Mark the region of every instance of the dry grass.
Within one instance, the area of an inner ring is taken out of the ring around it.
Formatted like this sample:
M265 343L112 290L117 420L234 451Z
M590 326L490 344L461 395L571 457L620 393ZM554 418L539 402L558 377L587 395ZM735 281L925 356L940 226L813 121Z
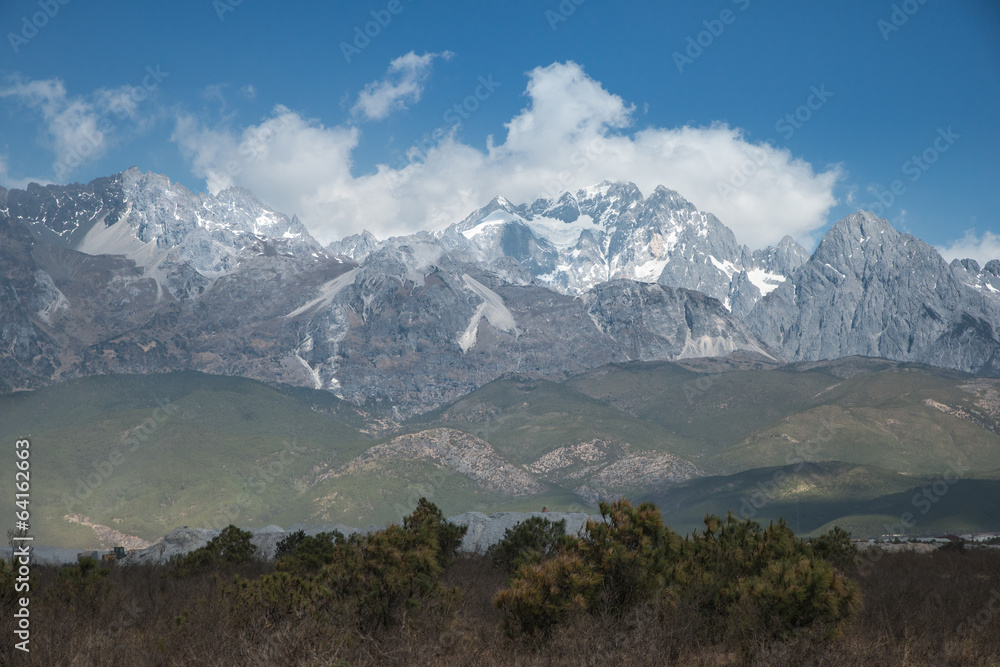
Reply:
M58 568L35 566L36 580L31 602L32 636L30 658L12 653L9 630L4 630L0 664L113 666L160 665L627 665L858 665L1000 665L1000 551L977 551L966 553L888 554L856 576L862 589L864 609L836 638L824 638L822 628L783 643L735 639L724 627L683 607L647 603L618 618L579 617L563 625L550 640L540 645L504 636L499 612L490 601L505 579L481 556L460 557L445 573L445 582L456 594L433 600L406 616L399 625L370 637L360 634L352 618L321 622L306 617L269 626L259 619L234 618L220 588L237 573L251 578L272 568L262 563L220 574L177 578L161 567L117 567L100 586L100 593L69 601L59 595ZM8 626L13 610L2 610Z

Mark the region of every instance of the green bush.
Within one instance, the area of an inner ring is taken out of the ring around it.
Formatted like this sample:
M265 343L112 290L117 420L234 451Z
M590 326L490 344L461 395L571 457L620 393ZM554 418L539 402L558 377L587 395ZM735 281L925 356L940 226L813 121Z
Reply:
M814 554L834 565L842 570L846 570L855 563L858 553L857 546L851 541L849 532L845 531L838 526L834 526L830 531L816 538L810 542Z
M511 582L509 588L500 591L494 599L494 603L502 612L506 631L511 635L520 633L539 638L547 638L555 625L573 615L590 611L600 591L601 577L579 554L561 553L549 559L532 565L523 564Z
M824 559L814 555L810 546L796 537L782 520L763 529L753 521L740 521L730 514L725 521L713 516L705 517L706 529L701 533L694 533L681 543L680 556L670 571L671 595L696 600L706 616L739 633L742 639L753 636L783 637L816 623L837 624L853 616L860 604L856 585Z
M466 529L446 522L437 507L422 498L413 514L404 520L404 526L393 525L369 535L354 534L348 541L339 532L293 538L283 550L287 555L279 559L276 572L253 581L239 579L227 589L238 605L244 608L247 618L262 614L269 623L298 618L307 615L322 621L337 618L355 618L361 631L368 634L399 622L406 612L415 610L426 600L449 593L440 583L443 564L453 558Z
M336 553L335 545L347 543L343 534L338 531L320 533L314 536L308 536L302 531L297 531L278 543L276 554L277 561L275 566L277 570L293 572L314 572L333 561Z
M413 513L404 519L403 525L405 530L423 535L423 539L434 540L438 554L438 558L442 567L447 567L454 558L467 531L467 526L458 526L447 521L438 507L425 498L421 496Z
M622 499L611 503L599 503L603 521L588 520L585 533L575 546L585 560L602 578L602 611L617 613L624 611L643 599L653 596L665 587L668 562L677 557L680 541L679 536L664 525L659 511L653 503L645 502L637 508L626 500Z
M643 599L654 597L666 584L665 575L669 559L676 555L681 539L664 525L658 509L652 503L643 503L637 508L624 499L611 503L600 503L602 521L588 520L583 537L559 539L557 554L536 564L523 564L511 579L509 589L500 592L493 601L503 611L508 632L525 632L536 635L547 635L553 625L573 612L594 612L621 613Z
M503 611L507 631L547 636L554 625L575 612L620 614L642 603L684 603L686 607L697 609L710 629L722 629L711 637L735 636L743 642L765 636L786 637L815 624L837 626L854 615L860 603L856 585L834 566L834 562L850 561L855 551L847 534L837 528L810 545L795 537L783 520L762 529L756 522L706 516L704 531L682 539L663 524L659 511L649 502L636 507L624 499L611 504L601 503L602 521L588 521L584 535L576 539L560 538L560 548L538 563L522 564L493 602Z
M542 517L533 516L506 530L503 538L497 543L489 547L487 553L495 567L511 573L519 569L521 565L538 563L554 555L561 539L565 536L565 520L554 522Z
M256 556L258 549L251 541L253 534L248 531L244 531L230 524L206 545L187 554L172 557L170 562L179 574L184 574L215 569L224 564L231 565L248 563Z
M300 530L291 533L277 543L275 554L275 559L278 560L284 557L291 555L306 537L304 530Z

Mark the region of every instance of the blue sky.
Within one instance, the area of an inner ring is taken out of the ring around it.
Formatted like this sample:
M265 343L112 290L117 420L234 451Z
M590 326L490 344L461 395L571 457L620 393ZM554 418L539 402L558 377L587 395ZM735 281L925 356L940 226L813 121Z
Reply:
M417 0L265 3L261 0L180 0L164 3L6 0L0 9L0 184L85 181L136 165L205 192L233 185L248 187L274 208L299 216L324 243L366 228L381 236L452 223L498 194L521 202L606 179L633 179L646 194L658 183L676 190L732 227L741 241L758 248L789 233L810 248L830 224L859 208L873 209L899 227L943 249L947 256L1000 257L997 150L1000 146L1000 4L967 0L766 3L758 0L669 3L578 0L490 3Z

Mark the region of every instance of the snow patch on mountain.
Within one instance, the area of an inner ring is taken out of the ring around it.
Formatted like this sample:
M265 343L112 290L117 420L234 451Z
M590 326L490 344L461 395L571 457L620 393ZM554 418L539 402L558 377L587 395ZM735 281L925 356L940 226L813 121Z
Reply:
M499 330L511 333L517 334L516 321L500 296L467 274L463 274L462 278L467 288L473 292L483 300L477 308L467 328L458 338L458 343L463 352L466 352L475 345L480 320L485 317L490 324Z
M321 285L318 291L320 295L284 316L285 319L291 319L311 310L318 308L324 307L332 303L334 299L344 288L353 283L357 275L361 269L359 267L348 271L333 279Z

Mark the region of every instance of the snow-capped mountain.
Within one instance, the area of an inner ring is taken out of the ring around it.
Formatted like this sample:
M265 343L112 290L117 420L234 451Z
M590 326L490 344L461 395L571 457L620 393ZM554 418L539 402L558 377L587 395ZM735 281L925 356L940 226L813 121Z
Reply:
M604 182L599 185L528 204L515 205L501 196L441 233L441 243L450 249L468 249L480 262L490 262L502 256L515 257L539 283L568 294L581 294L604 281L622 279L695 289L718 299L729 309L736 303L741 311L747 311L763 295L771 291L808 258L808 253L788 236L777 246L754 252L738 244L734 234L711 213L701 212L679 194L660 186L645 200L635 184Z
M956 259L951 262L950 267L960 282L994 300L1000 301L1000 260L990 260L982 268L974 259Z
M86 185L48 186L29 185L26 191L11 190L4 208L9 217L25 225L36 235L58 245L90 255L118 255L128 258L177 298L188 298L201 292L213 279L230 272L243 260L258 255L278 254L318 258L322 249L296 217L290 218L265 206L249 190L231 187L215 196L194 193L162 176L132 168L112 177L97 179Z
M50 186L0 192L0 388L8 391L86 374L192 369L328 390L358 404L402 415L433 409L507 373L556 378L612 362L739 354L765 363L871 355L1000 376L1000 263L944 262L933 248L867 213L850 216L831 229L811 256L790 237L766 249L749 250L712 214L699 211L678 193L660 186L645 198L632 183L608 183L520 205L499 197L446 229L379 241L365 231L321 248L298 221L271 210L245 190L233 188L212 196L192 193L162 176L131 170L84 185Z

